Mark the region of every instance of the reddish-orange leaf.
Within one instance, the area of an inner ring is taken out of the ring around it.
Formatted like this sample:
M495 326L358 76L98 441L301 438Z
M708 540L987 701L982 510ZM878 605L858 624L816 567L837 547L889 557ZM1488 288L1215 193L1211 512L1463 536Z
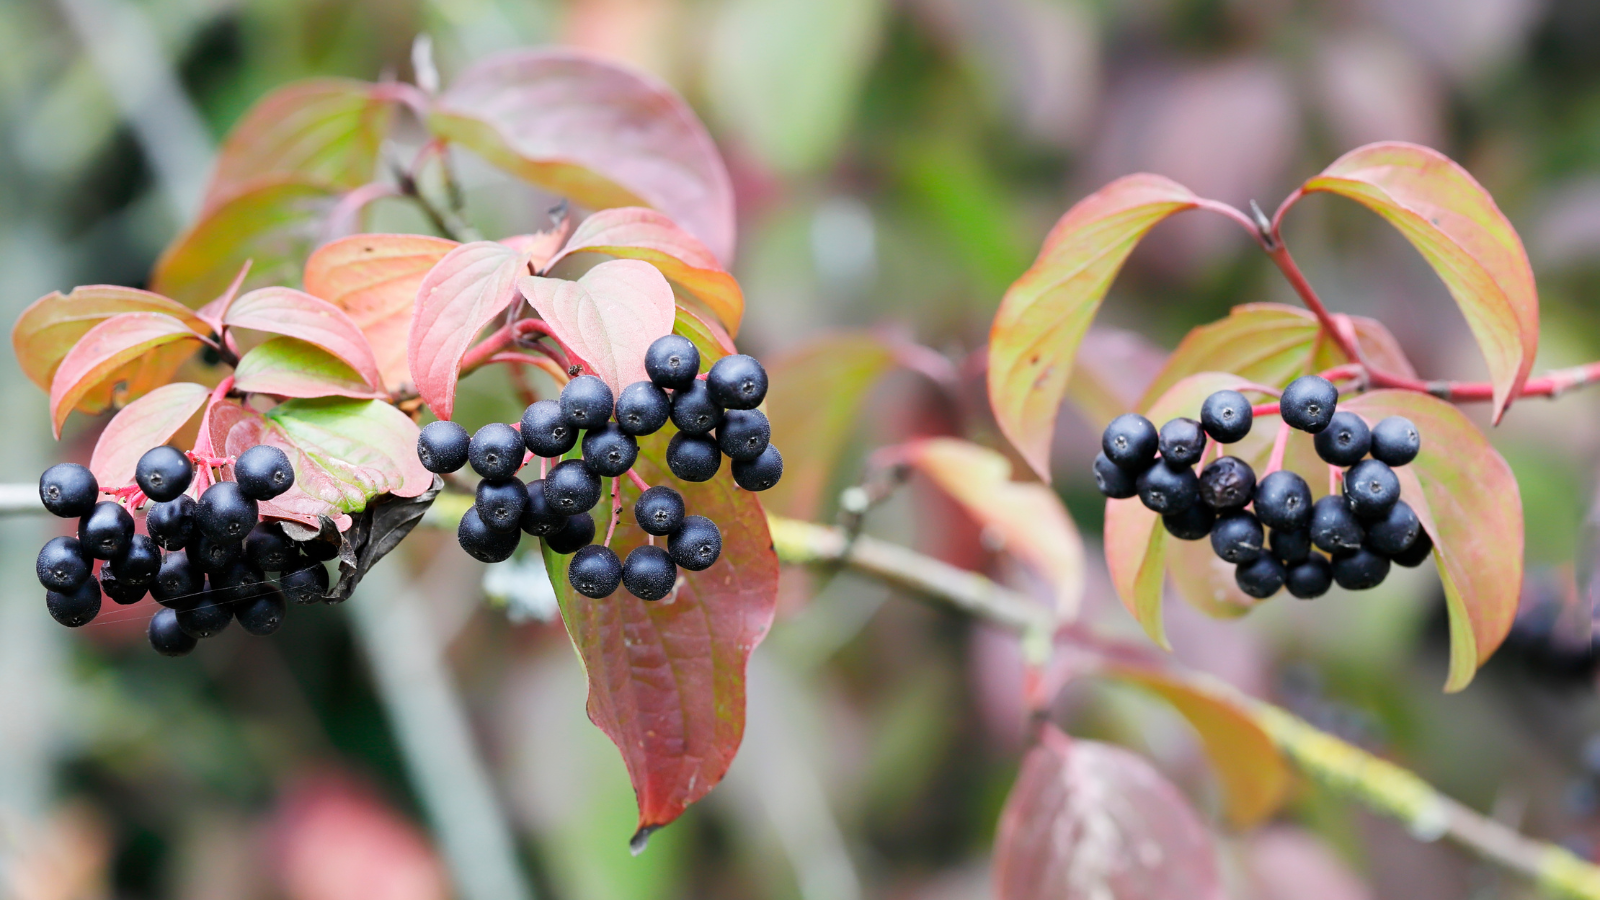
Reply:
M427 273L418 289L410 333L408 364L417 392L439 418L449 419L452 414L454 398L462 360L480 333L518 300L517 279L526 272L526 258L514 249L498 242L478 241L453 248Z
M116 487L131 484L139 458L149 449L166 443L189 423L201 409L211 390L202 384L179 382L156 388L119 411L102 432L95 447L89 467L103 487Z
M228 308L223 321L226 328L256 330L298 339L320 348L345 363L372 389L383 383L372 349L362 331L344 311L330 303L302 291L280 287L269 287L253 291L235 300Z
M600 263L575 281L530 276L519 279L518 288L559 339L617 394L630 383L649 379L642 362L651 342L672 332L676 309L670 284L656 267L642 261L623 259Z
M52 379L49 400L54 433L59 437L61 424L86 395L114 379L123 385L112 384L110 393L133 397L153 387L157 369L164 369L168 377L181 361L173 362L174 352L159 352L168 349L186 356L201 346L201 338L183 321L168 314L151 312L130 312L111 317L91 328L63 358ZM118 376L130 375L136 376L129 380Z
M173 316L198 333L207 333L207 326L191 309L160 295L132 288L107 285L79 286L67 294L53 292L37 300L21 313L12 330L12 342L17 360L27 377L42 389L48 391L57 367L70 350L90 329L112 316L129 312L156 312Z

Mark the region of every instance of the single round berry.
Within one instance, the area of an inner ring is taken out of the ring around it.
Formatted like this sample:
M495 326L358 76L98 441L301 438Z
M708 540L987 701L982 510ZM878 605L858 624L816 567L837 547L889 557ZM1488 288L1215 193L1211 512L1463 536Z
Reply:
M172 552L164 556L155 581L149 590L157 602L166 607L174 609L183 609L194 605L200 601L203 576L193 565L188 555L182 552Z
M1380 421L1372 430L1371 451L1373 458L1393 467L1403 466L1413 461L1420 451L1420 434L1416 426L1408 419L1398 416L1390 416Z
M672 408L671 399L662 388L648 381L640 381L626 386L620 393L615 404L615 416L618 426L624 434L635 436L645 436L655 433L668 421Z
M581 429L597 428L610 420L613 412L613 396L610 387L600 378L594 375L581 375L571 380L563 389L560 396L560 406L563 416L571 426Z
M1313 443L1319 457L1331 465L1347 467L1359 462L1367 453L1371 444L1371 432L1365 421L1353 412L1339 411L1334 414L1326 428L1314 435Z
M1388 465L1374 458L1359 463L1347 471L1344 478L1344 495L1352 511L1359 517L1365 519L1377 519L1386 515L1400 498L1400 485L1396 475Z
M326 562L339 558L340 546L337 541L323 540L319 538L297 542L301 553L309 559L320 562Z
M1391 558L1403 553L1414 543L1421 531L1420 521L1412 508L1403 501L1399 501L1381 518L1366 523L1367 542L1374 551Z
M202 494L195 512L196 524L200 534L217 542L241 543L259 521L259 509L257 501L247 495L238 483L225 481L214 484Z
M607 477L617 477L623 475L635 464L639 450L636 438L623 432L615 422L588 430L582 441L583 460L596 475Z
M669 535L680 527L685 519L685 503L680 493L668 486L658 485L643 491L634 506L634 517L640 528L648 534L659 536Z
M134 522L130 513L115 501L101 501L95 505L89 514L81 519L78 528L78 539L89 555L98 559L109 560L123 553L128 547L134 532Z
M148 592L148 586L131 584L121 581L109 566L104 566L99 573L100 588L103 595L119 605L130 605L138 602L144 598Z
M158 502L170 501L185 492L191 482L194 471L193 464L183 452L173 447L164 445L150 449L143 454L137 464L135 472L135 480L141 490L152 500Z
M234 465L235 480L244 496L255 501L267 501L281 495L295 484L295 474L287 454L280 448L263 444L251 447L239 456Z
M76 537L59 536L51 539L45 543L36 560L36 574L41 584L48 590L61 592L72 591L89 578L92 571L93 561Z
M1246 595L1259 599L1267 599L1277 593L1285 584L1287 573L1283 564L1269 554L1261 554L1251 562L1239 565L1235 570L1235 582Z
M474 435L469 444L469 461L473 470L482 478L501 480L512 478L521 467L525 456L524 442L517 430L504 423L491 423L480 428Z
M552 467L544 479L543 491L550 509L560 514L569 516L588 511L596 505L601 495L601 479L581 460L564 460Z
M201 572L210 573L221 572L229 565L241 558L243 554L243 542L225 541L216 541L205 535L200 535L191 541L186 551L192 565Z
M146 535L134 534L124 552L109 562L105 568L113 573L117 579L131 586L147 588L153 583L160 567L162 556L156 544Z
M568 581L577 592L593 599L603 599L615 592L623 577L623 565L614 552L608 548L600 545L590 544L577 549L568 566Z
M458 471L468 463L470 437L465 428L456 422L440 420L430 423L421 429L417 444L418 458L426 470L438 474L448 474Z
M648 349L645 356L645 369L651 381L659 387L666 389L682 389L697 379L700 365L700 355L697 347L688 339L678 335L669 334L655 340Z
M1207 440L1207 435L1197 420L1181 417L1170 420L1161 427L1159 434L1159 450L1162 461L1170 466L1190 467L1198 463L1204 451Z
M722 548L722 536L719 528L710 518L694 515L685 518L680 528L673 532L668 539L668 554L678 566L691 571L703 571L718 561Z
M216 636L226 629L233 619L232 609L216 597L213 592L208 592L196 605L188 609L177 611L176 618L179 628L185 633L196 639L204 639Z
M1346 590L1366 590L1376 587L1384 581L1390 571L1391 563L1389 559L1366 547L1361 547L1353 553L1333 557L1331 565L1334 581Z
M1302 477L1294 472L1280 469L1267 475L1258 485L1254 500L1254 511L1262 524L1273 529L1297 530L1306 528L1310 522L1313 501L1310 488Z
M783 472L783 459L776 445L769 444L760 456L753 460L737 460L732 463L731 469L735 482L743 489L754 492L765 491L775 486L781 479Z
M1339 390L1332 383L1319 375L1307 375L1296 379L1285 388L1279 400L1280 416L1293 427L1314 434L1319 433L1327 427L1336 411Z
M1425 530L1419 530L1418 534L1409 547L1392 557L1392 561L1397 564L1409 568L1413 568L1419 566L1431 557L1434 545L1432 539Z
M1126 499L1137 495L1137 473L1133 473L1114 464L1103 451L1098 453L1093 465L1093 472L1097 487L1102 494L1111 499Z
M1144 505L1151 510L1164 515L1182 512L1198 501L1200 487L1198 478L1191 468L1174 468L1164 465L1152 465L1136 478L1136 482L1139 496Z
M189 635L178 626L176 610L163 609L157 611L150 621L147 631L147 637L153 649L161 655L169 657L181 657L191 652L198 644L197 639Z
M68 627L79 627L92 621L98 614L101 608L101 589L98 581L93 578L87 578L75 588L65 592L47 591L46 596L47 607L50 614L58 623Z
M1333 582L1332 569L1327 559L1320 554L1312 553L1304 560L1288 567L1285 584L1290 594L1299 599L1314 599L1323 595L1329 590Z
M214 601L228 606L233 609L260 594L267 582L264 572L240 557L209 577L210 596Z
M524 411L521 421L521 435L526 449L538 457L553 458L561 456L575 447L580 431L571 425L564 416L559 401L546 399L530 404Z
M298 547L284 533L281 526L274 522L262 522L254 527L244 542L244 555L253 565L267 572L285 572L299 556Z
M458 527L458 541L463 550L477 560L487 563L498 563L510 558L519 544L521 535L519 531L502 532L489 528L482 519L476 507L472 507L464 514Z
M1253 409L1248 399L1236 390L1221 390L1210 394L1201 406L1201 421L1203 429L1210 437L1224 444L1237 442L1249 434L1253 423Z
M672 590L676 582L676 567L667 551L657 546L643 545L630 551L623 566L623 583L630 593L642 600L655 601L666 597Z
M1247 511L1235 511L1219 517L1212 529L1210 536L1213 549L1217 556L1226 561L1235 564L1252 562L1262 555L1262 549L1265 543L1265 535L1260 523L1254 515Z
M280 577L278 584L280 589L289 601L303 605L320 602L325 596L330 584L329 571L321 564L311 560L302 560L303 565L292 571L284 572Z
M724 357L713 364L707 375L706 381L713 400L722 408L728 410L749 410L758 407L767 393L768 379L766 371L756 359L747 355L737 354Z
M716 437L720 451L733 461L746 461L758 458L770 443L771 427L766 415L758 410L746 410L730 409L724 413L723 421L716 430Z
M694 435L680 432L670 440L665 460L669 469L679 479L689 482L705 482L715 476L721 465L721 454L715 442L703 435Z
M257 636L267 636L277 632L286 615L286 599L282 591L269 584L257 593L254 598L238 605L234 610L241 626L247 633Z
M197 505L193 499L186 495L181 495L173 500L152 505L146 515L146 527L150 537L162 548L168 550L180 550L186 547L195 534L195 510Z
M1178 539L1190 541L1202 539L1210 534L1216 520L1216 513L1203 503L1195 502L1182 512L1163 515L1163 525L1170 534Z
M1359 549L1364 539L1364 530L1356 516L1342 497L1331 495L1318 500L1314 505L1309 531L1312 542L1319 548L1331 554L1338 555L1351 553Z
M1142 472L1152 464L1159 446L1159 435L1153 424L1143 416L1133 413L1125 413L1113 419L1102 434L1102 450L1113 463L1135 472Z
M1274 529L1269 536L1269 547L1274 556L1287 565L1293 565L1304 561L1312 555L1312 541L1309 528L1297 530L1286 530Z
M1223 456L1207 465L1199 477L1199 496L1202 501L1220 513L1242 508L1251 502L1255 495L1256 481L1253 469L1241 459L1231 456Z
M497 532L514 532L518 530L528 502L528 494L526 484L514 478L503 481L482 480L476 488L475 507L485 526Z
M724 417L724 409L714 402L704 381L696 380L688 387L673 392L671 420L681 433L696 435L707 434L720 425Z
M94 475L85 466L69 463L60 463L50 467L41 475L39 486L40 499L50 513L63 518L81 517L91 512L99 498L99 485Z
M568 517L556 511L549 505L544 492L545 483L543 479L538 479L525 485L526 501L519 525L524 532L535 537L547 536L555 533L565 525Z
M561 529L551 534L545 538L546 545L554 552L561 555L572 554L582 547L591 544L595 536L596 528L593 517L588 513L581 513L567 518Z

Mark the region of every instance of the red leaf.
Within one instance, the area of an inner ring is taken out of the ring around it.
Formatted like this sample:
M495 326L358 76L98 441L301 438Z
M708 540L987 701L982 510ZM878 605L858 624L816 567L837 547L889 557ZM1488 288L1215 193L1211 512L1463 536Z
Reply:
M1051 726L1045 726L1041 743L1029 752L1000 817L994 855L994 881L997 900L1225 900L1210 835L1184 796L1144 759L1122 748L1091 741L1073 740Z
M519 280L518 287L560 340L581 359L616 392L631 383L648 379L643 366L645 352L653 341L673 331L675 308L671 287L659 270L647 263L635 260L612 260L594 267L576 281L528 276Z
M724 264L732 258L736 234L733 192L727 171L708 133L685 102L671 88L649 76L570 50L515 51L487 59L462 73L438 98L427 124L434 133L472 149L497 166L594 209L645 205L663 211L706 245Z
M224 315L225 327L249 329L295 338L319 347L349 365L370 388L383 383L372 350L363 332L344 311L328 302L301 291L280 287L269 287L253 291L235 300Z
M517 279L526 272L526 258L513 249L497 242L479 241L452 248L426 275L418 289L408 348L408 365L418 393L440 419L450 419L462 359L480 333L518 299Z
M68 294L53 292L37 300L22 312L12 330L12 342L17 360L27 377L42 389L48 392L57 367L67 354L90 329L112 316L129 312L150 312L163 313L177 318L198 333L207 333L207 326L191 309L160 295L132 288L107 285L76 287ZM105 409L108 399L96 408Z
M247 352L239 361L234 373L234 389L242 392L259 393L279 397L309 398L327 396L340 396L365 399L384 398L384 394L366 383L352 368L336 357L316 346L295 338L279 337L267 341Z
M103 487L117 487L132 483L137 462L146 450L166 443L196 416L207 399L210 389L200 384L180 382L159 387L120 410L102 432L96 444L89 467Z
M188 355L201 346L201 338L180 319L163 313L133 312L110 317L88 331L62 360L52 379L50 397L53 431L59 438L61 425L69 414L90 391L111 383L109 394L139 394L164 381Z

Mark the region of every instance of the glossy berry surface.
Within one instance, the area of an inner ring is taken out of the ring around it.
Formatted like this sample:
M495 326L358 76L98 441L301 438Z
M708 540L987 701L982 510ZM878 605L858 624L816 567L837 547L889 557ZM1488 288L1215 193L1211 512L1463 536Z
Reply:
M1159 435L1153 424L1143 416L1133 413L1125 413L1111 420L1102 435L1102 451L1115 464L1131 471L1142 472L1153 463L1159 446Z
M715 476L721 465L721 453L715 442L706 436L680 433L670 440L666 456L667 465L675 476L687 482L705 482Z
M303 566L292 571L283 573L278 582L279 587L289 601L302 605L320 602L324 597L330 585L330 579L326 568L319 563L306 560Z
M243 553L243 546L241 542L227 541L216 541L205 535L199 535L191 541L185 553L194 567L200 571L208 573L220 572L235 561L241 558Z
M1125 499L1137 495L1137 474L1115 465L1103 451L1097 455L1093 465L1093 472L1097 488L1105 496L1112 499Z
M1265 599L1274 595L1284 586L1287 574L1284 565L1271 555L1263 553L1251 562L1237 566L1235 570L1235 580L1237 585L1246 595L1259 599Z
M1195 502L1182 512L1163 516L1163 525L1170 534L1178 539L1190 541L1202 539L1209 535L1216 520L1216 513L1203 503Z
M147 638L155 652L168 657L180 657L188 654L197 646L198 640L183 631L178 624L176 611L169 609L161 609L150 620L147 630Z
M593 517L588 513L581 513L567 518L560 529L546 537L546 544L554 552L565 555L574 553L582 547L591 544L595 537L596 529Z
M1243 394L1233 390L1222 390L1210 394L1201 406L1201 425L1208 435L1221 443L1234 443L1248 435L1253 423L1253 409L1249 401Z
M1210 536L1213 549L1217 556L1226 561L1235 564L1252 562L1261 555L1265 540L1265 533L1256 517L1247 511L1237 511L1219 517L1212 529Z
M146 516L146 529L151 538L162 548L168 550L179 550L187 546L195 532L194 512L196 505L193 499L184 494L172 500L150 506Z
M479 429L472 438L469 445L469 462L473 470L482 478L501 480L512 478L520 468L525 456L525 449L523 439L517 430L504 423L491 423Z
M656 601L668 596L676 582L676 567L666 550L656 546L642 545L630 551L623 565L623 583L630 593L642 600Z
M50 467L40 476L39 489L41 501L47 510L58 517L72 518L88 515L99 499L99 485L94 475L85 466L69 463L60 463Z
M209 577L210 596L215 601L226 605L231 609L235 609L244 602L258 595L266 583L264 572L241 557L232 562L221 571Z
M610 387L596 375L581 375L569 381L560 394L560 407L563 416L571 426L581 429L597 428L611 419L613 411L613 396Z
M51 591L71 591L89 578L92 571L92 559L84 550L78 539L59 535L45 543L36 560L36 574L42 586Z
M99 575L100 588L104 597L120 605L130 605L138 602L144 598L148 592L148 586L131 584L121 581L109 567L103 567Z
M620 392L615 405L615 418L618 426L626 435L645 436L657 432L670 418L672 406L671 399L662 388L648 381L640 381L628 385Z
M1313 441L1316 452L1323 461L1336 466L1349 467L1360 461L1368 452L1371 442L1371 432L1365 421L1357 414L1346 411L1339 411L1334 414L1326 428L1316 434Z
M521 535L519 531L502 532L491 529L484 523L476 507L472 507L464 514L458 526L458 542L462 549L475 559L487 563L498 563L510 558L519 544Z
M89 623L97 616L101 608L102 599L99 582L93 578L88 578L76 587L66 592L46 591L46 602L49 613L58 623L68 627L79 627Z
M597 475L605 477L615 477L623 475L633 466L638 456L637 438L623 432L617 424L613 422L587 431L582 441L582 456L589 469Z
M1237 457L1225 456L1211 462L1203 469L1199 478L1199 494L1201 501L1220 513L1242 508L1254 498L1256 483L1255 473L1249 465Z
M573 588L582 595L595 599L602 599L614 593L621 582L623 574L623 565L613 551L601 545L590 544L577 549L568 566L568 579Z
M776 445L769 444L759 457L753 460L737 460L732 463L731 469L735 482L743 489L754 492L765 491L776 485L781 479L783 472L783 459Z
M231 607L219 601L211 591L198 604L187 609L177 611L176 620L179 627L183 632L196 639L204 639L216 636L224 631L233 620L233 613Z
M150 592L157 602L166 607L176 609L186 608L199 602L203 575L193 566L186 553L176 552L164 556L155 581L151 587Z
M78 538L83 548L90 556L104 560L112 559L126 550L134 533L134 522L130 513L118 503L111 501L101 501L94 506L90 514L81 519L78 528Z
M242 542L259 521L259 508L256 500L247 496L237 482L219 482L209 487L201 496L195 512L196 525L200 534L218 542Z
M746 410L755 409L765 397L768 389L768 377L764 368L755 358L742 354L732 354L716 361L709 370L706 380L712 398L717 405L728 410Z
M485 526L497 532L513 532L519 530L528 499L526 484L514 478L503 481L480 480L475 492L475 508Z
M1261 480L1256 490L1254 501L1254 511L1262 524L1273 529L1298 530L1308 527L1312 511L1312 496L1310 488L1302 477L1293 471L1279 470L1269 474Z
M561 462L551 468L544 479L543 490L548 506L555 512L569 516L585 512L593 508L599 500L601 493L601 479L581 460L572 459Z
M289 459L282 449L268 445L255 445L239 455L234 466L235 479L245 497L258 501L267 501L279 496L291 488L295 481L295 474Z
M708 568L716 562L722 550L722 536L719 528L712 520L703 516L693 515L685 518L680 528L671 534L668 541L668 554L676 565L691 571L701 571Z
M1327 559L1320 554L1312 553L1303 561L1288 567L1285 585L1290 594L1299 599L1312 599L1322 596L1332 587L1333 579L1331 567Z
M1392 415L1382 420L1373 428L1371 452L1373 458L1393 467L1404 466L1413 461L1420 451L1421 442L1420 433L1415 425L1407 418Z
M1169 467L1165 465L1151 465L1137 477L1136 482L1140 501L1149 509L1163 515L1182 512L1198 501L1199 493L1199 480L1192 469Z
M194 470L193 464L184 453L170 446L165 445L152 448L143 454L136 465L135 480L140 489L151 499L158 502L169 501L184 493L191 482Z
M1359 463L1346 472L1344 480L1344 496L1352 511L1360 518L1375 519L1385 516L1400 498L1400 485L1397 477L1389 466L1375 459L1369 459Z
M684 500L679 492L667 486L656 485L643 492L634 504L634 516L639 527L648 534L659 536L669 535L683 524L686 511Z
M1315 434L1327 428L1336 411L1338 396L1337 388L1329 380L1317 375L1307 375L1296 379L1285 388L1279 400L1281 418L1294 428Z
M559 402L554 400L541 400L527 406L521 419L521 436L527 450L539 457L554 458L562 455L574 448L580 431L567 421L561 410Z
M704 381L696 380L688 387L675 391L672 398L671 420L681 433L696 435L706 434L719 426L723 420L724 409L714 402Z
M244 555L252 564L265 571L280 572L289 568L299 555L299 550L276 523L263 522L255 526L244 542Z
M769 444L771 437L771 427L766 415L758 410L743 410L731 409L724 413L723 421L716 430L716 438L720 451L730 459L736 461L752 460L759 457Z
M1392 561L1397 564L1409 568L1413 568L1421 565L1431 557L1433 549L1433 541L1425 530L1420 530L1410 546L1405 550L1393 556Z
M1343 554L1353 552L1360 547L1364 539L1364 530L1356 516L1342 498L1336 495L1321 498L1314 504L1310 528L1311 539L1317 547L1331 554Z
M1189 467L1198 463L1206 446L1207 436L1200 423L1195 419L1179 417L1169 421L1160 427L1158 446L1161 459L1166 465Z
M696 379L700 366L700 353L690 340L681 336L669 334L655 340L647 350L644 363L646 372L652 382L659 387L667 389L681 389Z
M235 614L241 626L247 633L257 636L267 636L277 632L286 615L286 598L280 590L268 584L251 599L238 605L235 609Z
M434 421L422 428L417 443L417 456L425 469L436 474L448 474L458 471L467 464L470 444L470 436L463 426L451 421Z
M147 587L154 582L160 566L162 557L159 548L147 535L134 534L125 551L109 562L105 568L113 572L116 578L130 585L142 587Z
M555 533L566 523L566 516L556 511L549 505L544 492L545 483L543 479L536 479L525 486L526 501L519 526L527 535L538 537L545 536Z
M1390 570L1390 560L1368 548L1362 547L1353 553L1335 556L1331 564L1334 581L1346 590L1366 590L1376 587L1384 581Z
M1399 501L1381 518L1366 523L1367 542L1375 552L1392 558L1408 550L1421 532L1420 521L1412 508L1403 501Z
M1309 528L1298 530L1286 530L1274 529L1269 536L1269 548L1273 555L1287 565L1299 563L1310 557L1313 545L1311 540Z

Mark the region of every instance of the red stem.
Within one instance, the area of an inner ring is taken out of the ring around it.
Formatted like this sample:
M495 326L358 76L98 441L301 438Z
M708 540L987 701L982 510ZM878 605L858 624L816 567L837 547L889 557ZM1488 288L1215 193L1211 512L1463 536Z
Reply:
M1280 411L1280 406L1278 402L1273 402L1255 405L1251 408L1253 417L1272 415L1278 415Z
M1328 464L1329 478L1329 493L1334 496L1340 492L1340 485L1342 478L1342 470L1337 466L1332 464Z
M1290 424L1285 420L1281 420L1274 442L1266 470L1263 474L1270 474L1282 468L1283 460L1291 428Z
M620 495L620 479L612 478L612 511L603 545L609 548L614 532L619 520L622 507Z
M649 490L651 488L631 467L626 474L634 485L642 492Z

